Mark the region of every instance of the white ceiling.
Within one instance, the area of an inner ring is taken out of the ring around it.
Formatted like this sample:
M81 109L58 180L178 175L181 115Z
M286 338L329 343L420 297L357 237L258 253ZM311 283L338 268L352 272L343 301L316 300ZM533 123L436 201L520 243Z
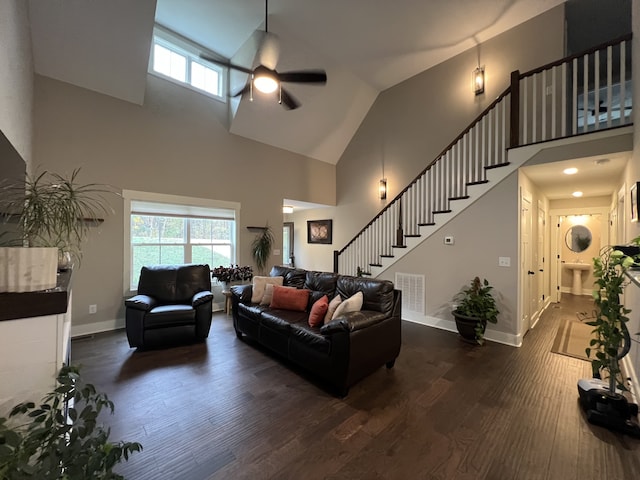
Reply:
M531 181L536 184L542 193L552 200L571 198L574 191L582 191L584 197L610 196L620 182L626 165L630 157L630 152L612 155L588 157L531 166L522 167L522 170ZM572 167L578 168L578 173L571 175L564 174L562 170Z
M327 86L291 85L290 90L303 104L298 110L286 111L272 101L241 101L229 128L233 133L329 163L336 164L379 92L560 4L565 0L397 0L391 1L353 0L270 0L269 5L269 30L280 37L281 50L278 71L323 67L329 76ZM256 30L264 28L264 0L29 0L35 69L37 73L139 104L144 101L149 50L154 20L228 58L233 58ZM232 91L243 84L241 79L232 85Z

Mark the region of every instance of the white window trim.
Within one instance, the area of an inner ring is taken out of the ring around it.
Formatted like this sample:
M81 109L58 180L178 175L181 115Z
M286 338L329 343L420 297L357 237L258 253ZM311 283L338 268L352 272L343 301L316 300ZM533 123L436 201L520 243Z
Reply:
M223 201L192 197L128 190L123 190L122 194L124 202L124 209L123 213L124 221L124 241L123 288L124 296L134 295L137 291L130 288L131 268L131 221L132 201L146 201L158 203L166 203L172 205L179 205L187 208L191 207L196 209L200 208L233 210L235 213L235 228L234 257L238 259L239 247L238 249L239 238L240 212L241 204L237 202Z
M188 89L222 102L226 104L226 90L228 83L227 79L228 73L227 69L216 64L212 63L200 58L200 54L206 54L210 56L217 56L203 47L201 47L185 39L168 29L156 23L154 28L149 59L148 72L152 75ZM187 63L193 61L207 67L215 70L219 72L220 96L191 85L190 80L190 68L188 64L187 69L187 80L184 82L163 74L154 70L154 46L156 43L187 58Z

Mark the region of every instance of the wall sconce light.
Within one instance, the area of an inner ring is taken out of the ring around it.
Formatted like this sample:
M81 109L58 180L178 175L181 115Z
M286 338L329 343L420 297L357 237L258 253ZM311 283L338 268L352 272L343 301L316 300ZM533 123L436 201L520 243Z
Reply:
M379 197L381 200L385 200L387 196L387 182L386 178L384 178L379 181Z
M282 212L285 214L289 214L293 213L294 209L293 206L285 205L282 208Z
M472 73L473 90L476 96L477 95L484 93L485 82L484 67L478 66Z

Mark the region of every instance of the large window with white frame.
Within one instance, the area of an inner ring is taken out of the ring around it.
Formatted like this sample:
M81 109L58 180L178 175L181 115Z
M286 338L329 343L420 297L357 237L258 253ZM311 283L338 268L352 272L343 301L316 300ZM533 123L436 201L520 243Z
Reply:
M207 264L212 268L221 265L237 264L237 227L239 207L235 202L219 202L203 199L155 194L144 192L124 191L125 200L125 292L136 291L141 268L148 265L198 263Z
M200 58L200 54L206 50L202 47L191 42L160 26L155 25L150 60L149 71L154 74L224 101L224 68Z

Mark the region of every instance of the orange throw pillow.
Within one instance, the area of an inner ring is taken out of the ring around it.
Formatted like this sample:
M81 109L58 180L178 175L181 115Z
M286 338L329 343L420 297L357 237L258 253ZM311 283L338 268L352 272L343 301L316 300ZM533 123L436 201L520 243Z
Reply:
M276 309L302 311L306 310L310 291L306 289L302 289L290 288L274 285L273 294L270 307Z
M311 309L308 322L311 327L318 327L324 325L324 318L326 313L328 309L329 303L328 296L324 295L314 303Z

